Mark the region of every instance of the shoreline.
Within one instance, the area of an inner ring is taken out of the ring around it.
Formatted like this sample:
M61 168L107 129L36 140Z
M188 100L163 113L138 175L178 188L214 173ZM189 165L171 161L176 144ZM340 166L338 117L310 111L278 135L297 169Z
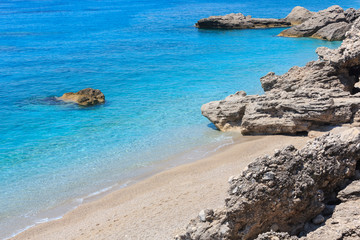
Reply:
M76 208L67 213L61 218L32 226L9 239L80 239L97 238L118 239L121 235L121 239L167 239L173 237L178 233L184 230L189 220L194 217L201 209L210 207L215 208L223 205L227 187L227 179L232 175L237 174L258 156L272 153L275 148L281 148L290 144L297 146L302 146L308 141L308 137L279 136L248 136L239 138L232 144L224 147L202 159L170 168L166 168L142 178L123 188L97 195L93 201L85 201Z
M5 240L10 239L22 233L39 225L61 219L68 213L76 210L79 206L96 201L114 192L122 190L122 189L138 183L147 179L155 175L168 170L185 164L192 163L220 152L227 147L244 141L248 141L246 137L241 136L241 134L234 132L236 133L231 133L224 137L224 139L215 143L211 143L188 149L188 150L160 160L153 162L149 165L137 169L127 178L112 182L112 184L103 187L87 194L80 196L76 196L66 201L46 210L41 211L27 220L21 219L19 218L21 226L20 227L12 228L0 238Z

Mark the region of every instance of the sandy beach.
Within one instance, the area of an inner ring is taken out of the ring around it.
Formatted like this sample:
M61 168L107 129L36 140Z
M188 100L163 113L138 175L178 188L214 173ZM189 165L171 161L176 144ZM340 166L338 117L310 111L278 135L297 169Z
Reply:
M274 150L290 144L300 147L307 143L308 137L272 136L256 136L252 137L243 137L247 140L224 148L211 156L193 163L182 165L155 175L133 185L109 194L98 200L84 204L67 214L61 219L41 224L29 229L12 239L158 239L169 239L184 230L190 219L196 217L199 211L206 208L215 208L220 207L224 204L223 199L225 198L228 185L227 181L230 176L238 174L254 159L258 156L266 154L272 154Z

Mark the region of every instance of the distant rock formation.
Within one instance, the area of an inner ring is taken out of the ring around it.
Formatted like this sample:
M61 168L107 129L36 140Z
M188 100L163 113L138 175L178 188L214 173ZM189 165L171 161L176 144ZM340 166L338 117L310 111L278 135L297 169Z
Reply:
M307 235L307 239L360 239L358 238L338 238L333 236L360 236L360 215L356 215L360 210L360 186L359 181L350 182L359 178L360 162L360 128L349 128L341 131L337 134L329 133L308 143L300 151L291 145L281 150L275 150L274 156L266 156L258 158L252 163L239 175L229 178L230 186L224 208L214 210L210 209L203 210L199 213L199 217L191 221L185 233L174 238L178 240L209 240L222 239L226 240L241 239L247 240L256 238L260 240L279 239L298 239L297 234ZM326 220L325 225L314 231L312 231ZM348 185L348 187L338 193L342 189Z
M250 16L246 16L240 13L233 13L222 16L213 16L199 20L195 25L197 28L212 29L244 29L265 28L288 27L292 27L281 32L278 36L291 37L309 37L322 39L331 41L342 40L345 38L345 34L351 27L354 22L360 15L360 10L356 10L352 8L345 11L339 6L335 5L318 12L312 12L302 7L298 6L293 9L287 17L281 19L267 18L253 18Z
M360 123L360 89L358 85L360 73L360 18L355 21L350 31L346 33L346 38L338 49L331 50L322 46L316 50L320 60L310 62L304 67L293 67L286 73L280 76L272 72L260 79L265 95L253 95L247 96L245 92L241 91L229 96L223 100L211 102L203 105L201 109L203 115L213 122L217 128L223 131L232 130L239 130L244 134L295 134L299 132L307 132L323 125L333 125L347 123Z
M253 18L250 16L245 16L240 13L235 14L233 13L223 16L211 16L211 17L200 20L194 25L199 28L212 29L241 29L264 28L287 27L291 26L290 22L284 19L262 18Z
M307 37L318 38L331 41L339 40L343 40L345 38L345 34L351 27L353 23L360 15L360 11L355 9L351 8L345 11L339 6L335 5L328 8L317 13L306 13L306 17L307 16L311 16L307 20L297 25L283 31L278 36L293 37ZM291 21L295 23L295 19ZM301 12L301 14L305 14L305 13ZM290 13L288 17L291 15Z
M85 106L91 106L104 103L105 101L105 97L103 93L99 90L98 89L86 88L75 93L71 92L63 94L61 97L57 98L58 99L64 101L74 102L80 105Z

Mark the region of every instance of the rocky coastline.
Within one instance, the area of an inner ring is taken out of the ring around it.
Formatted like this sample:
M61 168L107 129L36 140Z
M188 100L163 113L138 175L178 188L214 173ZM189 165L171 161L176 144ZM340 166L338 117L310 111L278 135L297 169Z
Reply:
M240 175L230 177L229 181L230 185L224 207L220 209L206 209L201 211L196 219L191 220L185 233L174 238L178 240L186 240L195 239L199 240L220 239L308 239L360 239L360 204L360 128L350 128L328 133L323 136L308 142L306 146L299 150L290 145L281 150L276 150L272 156L265 156L255 159Z
M238 130L245 134L294 134L308 132L321 126L349 123L358 124L359 120L360 96L358 84L360 72L360 19L358 19L347 33L347 37L338 49L329 49L321 46L316 51L320 59L308 63L303 67L294 67L281 76L271 72L260 79L265 95L251 95L247 96L245 92L241 91L229 96L223 100L211 102L203 105L201 109L203 115L209 119L221 131Z
M250 16L246 16L240 13L233 13L222 16L213 16L199 20L195 25L197 28L206 29L244 29L267 28L274 28L291 27L282 31L278 36L289 37L306 37L317 38L332 41L339 41L345 39L345 34L351 27L360 15L360 11L352 8L345 10L339 6L335 5L318 12L312 12L302 7L298 6L291 11L287 17L281 19L267 18L253 18Z
M318 48L316 52L320 59L310 62L303 67L294 67L280 77L272 72L259 79L266 94L248 96L242 90L224 99L202 105L202 114L210 120L220 131L239 131L244 135L271 134L289 134L308 133L321 127L347 124L342 127L335 128L329 132L307 143L305 147L298 149L290 145L280 150L275 150L274 155L258 157L239 175L230 177L228 193L224 207L217 209L203 209L196 218L191 220L185 232L175 237L176 240L243 239L271 240L320 239L336 240L345 239L360 239L360 90L359 86L360 66L360 17L348 28L342 45L338 49ZM332 13L341 11L336 5L323 11L314 14L305 23L322 15L334 20ZM302 29L301 23L298 28Z

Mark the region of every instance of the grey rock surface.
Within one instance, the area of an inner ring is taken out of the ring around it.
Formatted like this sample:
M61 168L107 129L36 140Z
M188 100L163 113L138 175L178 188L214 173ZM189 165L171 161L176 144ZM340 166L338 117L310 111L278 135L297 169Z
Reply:
M281 76L271 72L260 79L265 95L247 95L242 90L222 100L208 103L201 107L202 114L206 117L219 129L223 131L232 130L238 130L245 134L295 134L301 132L308 132L321 126L348 123L359 122L360 96L360 89L355 85L359 82L360 70L360 19L357 19L351 28L346 34L346 38L338 49L318 48L316 51L319 56L319 60L310 62L303 67L294 67Z
M304 22L313 16L315 13L308 10L303 7L297 6L296 6L285 19L291 23L291 25L296 25L300 24Z
M336 22L338 23L333 23L329 24L322 28L312 35L313 38L317 38L324 39L330 41L343 40L345 37L346 32L350 29L351 26L352 25L346 22Z
M360 161L360 128L351 128L342 131L338 134L329 133L308 143L305 147L299 150L292 146L276 151L273 156L266 156L258 158L252 163L238 176L231 179L228 196L225 200L225 207L213 211L211 217L204 222L198 218L191 221L185 233L176 239L186 240L195 239L199 240L220 239L268 239L296 239L296 235L304 231L306 224L326 210L326 206L336 201L336 192L351 182L355 174L356 168ZM353 214L345 213L341 204L335 207L334 216L338 210L343 220L335 220L348 225L341 225L348 229L345 234L357 234L360 213L359 204ZM350 199L346 202L358 203L358 185L349 190L343 190L339 195L341 199ZM276 230L284 233L272 233L262 234L274 229L275 224ZM320 239L307 235L307 239ZM266 177L270 171L273 178ZM351 196L357 196L355 201ZM353 219L350 224L348 218Z

